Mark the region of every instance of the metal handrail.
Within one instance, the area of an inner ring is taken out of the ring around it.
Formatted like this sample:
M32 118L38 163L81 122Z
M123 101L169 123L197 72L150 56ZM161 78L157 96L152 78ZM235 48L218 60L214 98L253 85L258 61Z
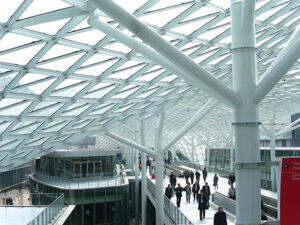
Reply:
M47 175L37 171L32 176L38 180L43 181L49 184L57 185L62 187L71 189L74 188L90 188L104 186L113 186L120 185L125 183L124 178L124 174L122 170L121 170L119 174L112 177L103 177L97 176L84 178L72 179Z
M55 222L55 218L58 213L64 208L64 193L60 194L58 198L57 198L41 212L31 221L26 225L44 225L48 224L52 221L53 223L53 219Z
M172 221L173 224L183 224L192 225L193 223L180 211L178 207L176 207L172 201L170 201L164 194L164 207L165 215L167 215L170 221ZM148 190L155 199L155 185L148 177L147 182L147 188Z

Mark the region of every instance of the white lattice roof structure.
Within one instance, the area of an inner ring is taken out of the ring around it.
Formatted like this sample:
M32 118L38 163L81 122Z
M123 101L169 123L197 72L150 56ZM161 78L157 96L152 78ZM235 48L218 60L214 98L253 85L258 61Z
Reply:
M198 110L203 111L202 120L177 142L175 147L190 156L192 141L198 152L197 156L201 159L201 146L208 143L210 146L229 145L232 134L233 111L227 103L215 100L215 96L181 74L181 68L170 67L163 59L148 56L142 51L154 52L153 48L133 49L126 41L131 40L133 44L139 43L143 45L142 40L116 22L109 16L86 1L80 0L12 0L1 2L0 13L0 154L0 170L6 170L65 146L82 137L112 131L134 139L132 135L127 134L128 127L134 127L136 119L147 118L147 146L154 146L153 132L157 118L156 114L164 110L165 116L163 131L164 146L170 141ZM129 0L116 0L114 1L150 28L228 87L232 88L230 0ZM264 75L292 35L300 26L300 4L298 0L256 0L255 16L258 81ZM300 66L299 58L259 105L260 122L268 124L271 118L275 121L300 111Z

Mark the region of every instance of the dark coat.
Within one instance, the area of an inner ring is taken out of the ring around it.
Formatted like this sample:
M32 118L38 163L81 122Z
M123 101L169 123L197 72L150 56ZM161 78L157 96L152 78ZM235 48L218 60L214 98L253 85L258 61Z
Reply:
M215 212L214 219L214 225L227 225L227 221L225 212L217 212L216 214Z
M184 171L184 176L185 178L189 178L189 171L185 170L187 171Z
M213 186L217 186L218 182L218 177L216 176L214 176L213 182Z
M181 198L182 196L183 188L181 187L177 187L175 188L176 196L177 198Z
M209 197L211 193L210 191L210 187L205 185L202 187L202 189L204 194L205 194Z
M165 190L165 194L169 199L173 196L173 192L172 188L168 188L168 186Z
M208 198L207 200L207 195L205 194L201 195L203 194L198 194L197 196L198 206L198 210L203 209L207 209L208 207L207 208L207 204ZM201 197L202 195L202 200L203 200L201 203Z
M203 176L203 177L207 177L207 172L205 168L202 172Z
M190 171L190 176L193 180L194 178L194 172L192 171Z
M174 174L169 176L170 178L170 182L172 185L176 185L176 176Z
M233 184L235 181L235 175L234 174L230 174L229 177L229 184Z
M201 175L198 171L195 173L196 179L199 179Z
M197 183L198 184L194 183L192 187L192 192L199 193L200 189L200 185Z

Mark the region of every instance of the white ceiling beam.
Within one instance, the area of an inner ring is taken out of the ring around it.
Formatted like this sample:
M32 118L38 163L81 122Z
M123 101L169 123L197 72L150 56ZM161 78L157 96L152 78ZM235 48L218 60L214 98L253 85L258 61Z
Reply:
M11 27L11 29L16 29L24 27L36 25L44 23L51 22L64 19L68 19L74 17L80 16L88 13L75 7L70 7L68 8L61 9L54 11L50 12L41 14L27 18L22 19L15 22Z
M105 135L123 144L130 146L139 151L143 152L152 156L156 156L157 155L156 152L145 147L127 138L123 137L122 136L117 134L113 132L106 132L106 134Z
M218 101L214 100L209 100L206 104L202 106L188 122L181 128L173 139L163 148L163 152L165 152L180 139L190 130L206 115L218 104Z
M106 0L101 1L89 0L95 7L99 8L103 11L121 24L140 38L146 43L148 44L167 59L179 67L186 72L187 76L183 76L186 74L179 74L185 79L196 82L199 87L203 88L215 97L219 99L223 102L229 103L231 105L237 106L241 104L240 99L236 92L227 87L227 86L210 74L202 68L196 63L176 48L163 39L163 38L142 23L136 18L120 7L112 1Z
M263 77L255 88L253 96L254 102L257 104L264 98L277 83L286 73L293 65L297 61L300 56L300 29L298 28L293 34L289 40L286 46L284 47L276 58L274 62L270 65L268 69L265 73Z

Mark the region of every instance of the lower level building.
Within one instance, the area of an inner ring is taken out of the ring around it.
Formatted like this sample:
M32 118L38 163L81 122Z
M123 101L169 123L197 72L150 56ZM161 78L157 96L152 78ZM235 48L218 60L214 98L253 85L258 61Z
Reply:
M115 164L115 156L118 151L108 150L110 151L81 150L81 156L77 150L67 150L65 151L57 151L46 156L40 159L39 167L36 173L29 176L31 192L48 193L64 193L64 201L66 205L76 205L76 207L66 224L79 225L105 225L109 224L120 225L124 225L129 224L128 197L129 186L120 165ZM54 165L60 164L60 170L49 168L47 161ZM58 171L54 176L49 174L47 171ZM65 165L69 165L67 170ZM67 176L64 172L67 171Z

